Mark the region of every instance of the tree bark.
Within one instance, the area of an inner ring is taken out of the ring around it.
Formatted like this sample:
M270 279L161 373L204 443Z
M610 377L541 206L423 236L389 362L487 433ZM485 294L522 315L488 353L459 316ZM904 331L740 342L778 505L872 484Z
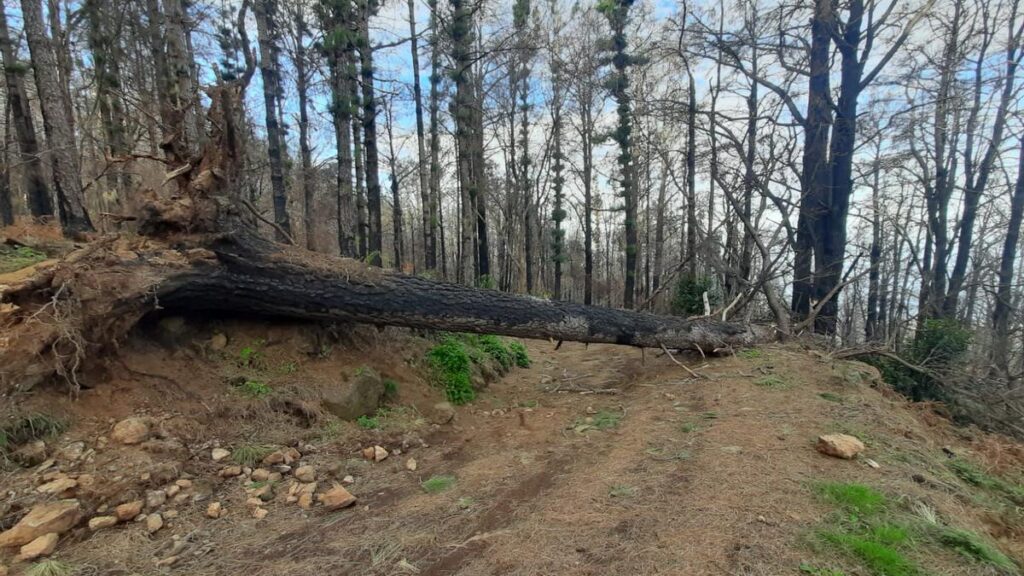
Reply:
M377 141L377 108L374 84L374 68L373 49L370 43L369 30L369 18L376 11L375 0L361 0L359 8L361 12L359 23L359 45L362 98L362 122L364 138L368 226L368 250L367 254L370 264L377 266L382 265L383 239L381 189L379 177L379 153Z
M413 78L413 91L417 136L417 166L421 204L422 232L424 247L424 269L432 272L436 267L435 220L431 198L430 175L430 162L427 155L426 148L419 60L418 43L414 0L408 0L408 6L411 44L410 48Z
M993 337L992 360L998 375L1008 381L1010 380L1010 321L1013 310L1012 301L1012 288L1013 274L1022 220L1024 216L1024 154L1019 154L1018 172L1015 186L1011 201L1010 216L998 272L998 285L995 300L995 306L992 317ZM1020 145L1024 151L1024 138L1021 138Z
M93 225L86 211L76 142L73 130L69 104L65 99L66 91L62 89L58 73L58 66L52 40L46 32L39 0L22 0L21 4L26 34L32 59L50 156L61 224L66 234L72 235L93 230Z
M260 69L262 79L267 137L267 145L275 223L277 228L275 231L278 241L284 241L286 234L290 235L291 229L287 206L287 193L284 174L284 142L283 131L278 119L278 94L282 89L279 72L277 37L277 15L276 0L258 0L255 10L260 54Z
M316 221L314 217L316 183L313 169L309 130L309 98L308 89L309 77L307 69L307 54L304 40L308 31L304 15L304 7L297 4L294 8L294 61L296 69L296 89L299 107L299 140L301 169L300 182L303 192L304 220L307 249L316 250Z
M25 68L19 64L16 50L12 42L4 10L0 7L0 54L3 58L4 72L7 90L6 97L11 113L10 118L13 129L17 137L19 158L22 163L29 211L35 217L51 216L55 213L49 187L44 177L39 144L34 125L33 117L24 81Z

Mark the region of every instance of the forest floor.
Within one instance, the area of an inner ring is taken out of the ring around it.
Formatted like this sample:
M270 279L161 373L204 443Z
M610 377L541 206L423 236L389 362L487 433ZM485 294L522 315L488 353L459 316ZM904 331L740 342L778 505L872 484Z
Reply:
M430 384L423 358L433 340L406 330L355 328L328 336L309 326L221 319L164 319L139 328L76 399L60 388L41 388L5 407L4 418L45 413L54 424L42 466L0 468L0 529L8 529L41 499L39 485L69 477L78 485L48 498L76 496L88 518L110 514L114 506L160 493L166 498L119 526L71 529L48 561L17 562L14 550L0 551L0 564L15 574L91 574L302 575L306 574L539 575L811 575L1017 574L1024 559L1024 447L1004 438L954 426L931 406L910 404L886 389L873 368L792 345L743 350L726 357L676 356L701 376L693 377L665 355L619 346L527 341L532 364L497 378L470 403L447 413L442 391ZM313 466L318 494L340 483L359 499L355 506L331 512L296 505L289 473L259 506L267 516L253 518L252 492L265 486L250 471L224 472L249 451L263 454L289 445L301 451L300 464ZM338 379L356 377L370 367L397 384L397 392L376 418L343 422L312 407ZM818 435L839 432L858 436L868 447L856 460L833 459L814 450ZM127 418L145 418L152 430L140 444L122 445L113 440L112 425ZM378 444L391 452L382 462L363 459L362 449ZM272 394L240 394L257 378ZM214 462L210 451L220 446L232 452L230 459ZM145 518L160 513L162 527L150 533ZM209 506L216 501L226 511L210 519Z

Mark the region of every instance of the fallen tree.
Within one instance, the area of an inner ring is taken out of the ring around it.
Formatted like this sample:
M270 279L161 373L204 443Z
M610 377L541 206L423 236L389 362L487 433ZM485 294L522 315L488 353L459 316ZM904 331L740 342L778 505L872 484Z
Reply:
M669 349L697 349L708 352L760 342L773 337L773 329L704 319L693 320L548 300L468 287L371 268L357 261L307 251L267 241L256 234L252 206L237 196L239 133L233 129L239 87L227 84L209 92L212 133L202 155L168 166L165 193L144 192L135 235L103 237L70 254L60 262L10 286L0 286L0 392L26 389L55 374L77 387L84 366L104 356L144 315L160 310L228 313L320 321L347 321L441 330Z
M346 321L440 330L657 348L716 350L752 344L770 337L770 329L705 319L693 320L548 300L468 287L372 268L354 260L327 256L271 243L247 232L177 239L173 245L148 239L104 239L71 254L63 261L2 292L6 310L1 319L4 336L0 344L0 382L6 390L28 388L52 373L62 375L74 384L85 361L98 356L124 336L145 314L158 310L181 312L210 312L322 321Z

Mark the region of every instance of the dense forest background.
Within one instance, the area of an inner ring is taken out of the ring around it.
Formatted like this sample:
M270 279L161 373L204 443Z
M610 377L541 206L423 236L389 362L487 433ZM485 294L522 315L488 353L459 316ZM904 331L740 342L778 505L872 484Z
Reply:
M817 332L849 348L896 353L876 360L915 398L941 397L939 370L957 366L957 385L1010 405L1024 367L1021 307L1024 268L1017 257L1024 200L1024 139L1017 72L1024 50L1020 0L703 0L697 1L429 0L425 3L369 0L24 0L6 2L0 24L0 53L4 65L0 220L53 219L71 236L131 229L130 216L148 195L167 194L166 184L202 150L214 125L212 87L236 91L243 165L233 186L270 238L454 282L592 304L774 323L782 333Z

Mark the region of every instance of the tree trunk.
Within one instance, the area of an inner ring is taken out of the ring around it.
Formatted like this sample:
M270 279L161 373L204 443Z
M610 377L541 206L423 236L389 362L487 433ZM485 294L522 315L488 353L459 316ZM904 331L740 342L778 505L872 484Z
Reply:
M812 272L812 263L823 259L820 234L822 220L827 218L827 195L831 186L831 175L828 158L828 142L832 119L832 113L829 100L829 57L831 41L830 30L833 19L831 0L815 0L815 12L812 21L812 33L809 64L810 70L807 111L804 128L804 146L802 162L801 195L798 220L797 241L794 258L794 271L792 308L798 319L810 313L812 299L816 300L814 276Z
M692 73L688 70L687 136L686 151L686 247L686 254L683 258L689 258L688 269L691 278L695 278L697 270L697 230L698 226L696 212L696 127L697 106L695 82ZM710 132L714 133L713 126ZM710 227L707 233L711 233ZM717 170L717 166L713 169Z
M279 76L277 37L277 18L276 0L258 0L255 9L260 55L260 68L262 80L270 173L275 223L277 227L275 233L278 241L284 241L285 235L292 233L287 208L287 193L284 175L284 143L283 130L278 120L278 93L283 89Z
M7 130L11 131L11 123L17 138L19 158L24 176L28 208L33 217L53 216L54 210L50 190L44 177L39 144L34 125L34 121L24 81L25 69L19 64L16 50L12 42L4 10L0 7L0 54L3 58L5 80L7 89L6 97L11 113Z
M97 358L158 302L162 310L182 312L227 313L322 321L348 321L429 329L673 349L700 349L707 353L768 340L771 329L707 320L693 320L544 300L388 272L347 259L323 256L312 267L307 251L281 248L243 231L201 239L188 247L178 241L173 249L153 238L144 243L97 243L72 254L55 269L48 269L5 292L3 299L16 307L6 319L8 345L0 351L0 384L3 392L26 389L55 372L78 384L76 366L89 358ZM68 312L64 322L42 323L29 321L37 312L47 317ZM150 264L158 257L175 259L176 265Z
M377 108L374 84L374 68L373 49L370 43L369 30L369 18L376 11L375 0L360 0L359 39L360 68L362 95L362 119L365 153L365 168L368 224L367 229L368 250L367 254L369 263L379 267L382 263L383 242L381 188L379 178L379 154L377 140Z
M995 300L995 307L992 315L993 337L992 361L999 376L1009 381L1010 377L1010 323L1013 310L1012 301L1012 289L1013 275L1022 219L1024 215L1024 154L1019 154L1017 179L1011 201L1009 221L998 272L998 284ZM1024 138L1021 137L1020 146L1024 151Z
M411 46L410 48L413 78L413 91L417 136L417 166L421 204L422 231L424 248L424 269L430 271L436 269L435 220L431 198L430 179L430 165L426 150L418 45L414 0L408 0L408 4Z
M440 203L440 181L441 173L440 158L439 113L441 73L437 0L427 0L431 15L430 30L431 67L429 101L430 176L429 183L429 211L432 227L436 224L438 236L432 245L435 250L426 253L426 258L435 265L426 264L428 269L436 269L437 258L440 259L442 277L447 277L446 251Z
M314 217L316 184L312 163L312 155L309 131L309 100L308 87L309 77L307 69L307 54L304 41L308 31L304 16L304 7L300 5L294 7L294 38L295 50L293 59L296 70L296 87L299 109L299 142L301 167L300 182L302 189L304 224L306 236L306 247L312 251L317 248L316 221Z
M50 155L61 223L66 234L72 235L93 230L93 225L86 211L76 142L69 113L70 105L65 99L66 91L61 87L54 48L51 38L46 34L40 0L21 0L22 14L33 65Z
M350 30L351 12L349 2L332 3L329 11L325 10L323 27L330 32L324 42L324 50L330 70L332 100L330 109L335 132L335 141L337 153L336 207L337 211L337 230L339 253L344 256L356 257L355 240L355 228L353 214L352 157L352 89L350 85L351 75L351 49Z

